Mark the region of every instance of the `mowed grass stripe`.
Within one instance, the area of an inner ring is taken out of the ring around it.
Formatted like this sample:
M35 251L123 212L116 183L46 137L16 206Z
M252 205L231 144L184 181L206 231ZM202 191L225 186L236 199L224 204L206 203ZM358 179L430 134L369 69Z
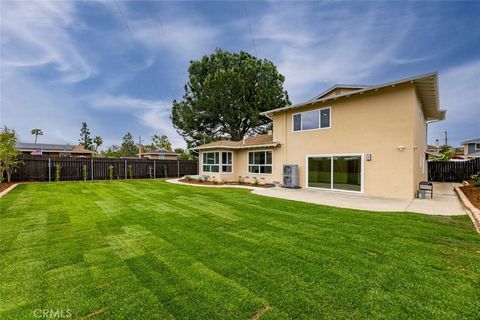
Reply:
M70 308L75 318L112 319L246 319L250 318L271 319L315 318L358 319L410 318L425 319L474 319L480 307L478 298L480 254L480 242L467 217L440 217L398 213L377 213L328 207L251 195L247 190L202 188L172 185L164 182L143 180L84 183L60 183L20 185L0 201L1 260L0 317L4 319L30 319L35 308Z

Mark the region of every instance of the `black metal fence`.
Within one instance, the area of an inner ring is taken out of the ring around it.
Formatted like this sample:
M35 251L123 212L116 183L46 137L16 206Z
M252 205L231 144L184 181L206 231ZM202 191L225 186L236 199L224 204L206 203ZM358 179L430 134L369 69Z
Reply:
M88 180L106 180L110 179L110 171L112 174L112 179L130 179L178 177L198 174L198 161L194 160L164 160L130 159L94 158L43 158L23 158L23 163L12 175L12 181L55 181L57 170L59 170L60 176L60 181L70 181L87 179Z
M467 161L443 162L433 162L435 161L428 162L428 177L429 181L446 182L460 182L468 178L472 175L480 172L480 157L472 160Z

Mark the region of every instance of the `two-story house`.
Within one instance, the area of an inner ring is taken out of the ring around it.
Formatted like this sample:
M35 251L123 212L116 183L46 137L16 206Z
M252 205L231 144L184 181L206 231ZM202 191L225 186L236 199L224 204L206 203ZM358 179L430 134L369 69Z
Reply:
M266 135L260 135L240 141L218 141L198 146L200 166L200 175L207 175L219 181L236 181L240 178L250 182L269 183L282 182L283 165L298 165L300 187L359 193L371 196L394 198L413 198L419 182L427 178L426 158L427 138L427 123L445 119L445 111L440 111L437 73L433 73L374 86L337 85L309 101L271 110L264 113L273 120L273 131Z
M472 139L462 142L462 144L464 147L464 156L467 158L476 158L480 157L480 138L475 138L477 139Z

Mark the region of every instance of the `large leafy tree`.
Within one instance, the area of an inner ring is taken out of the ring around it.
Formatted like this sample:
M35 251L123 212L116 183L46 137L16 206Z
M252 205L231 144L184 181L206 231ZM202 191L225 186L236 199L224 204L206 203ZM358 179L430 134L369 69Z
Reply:
M98 151L98 149L103 143L103 139L99 136L95 136L94 140L93 138L93 142L95 145L95 151L99 152Z
M12 173L24 162L18 159L18 153L15 149L17 138L16 134L14 130L9 130L6 126L0 133L0 182L2 182L6 173L8 183L10 182Z
M86 122L82 122L82 125L80 135L79 144L83 146L85 149L89 150L93 150L93 141L90 134L90 131Z
M172 145L168 138L168 136L164 135L160 136L156 134L155 133L152 137L152 141L150 145L146 147L148 148L147 149L154 151L152 150L164 149L170 151L172 151Z
M126 157L131 157L135 156L138 152L138 149L133 138L132 134L129 131L123 138L121 147L120 148L120 152L121 156Z
M184 95L181 101L173 101L171 117L174 126L190 147L216 140L225 138L238 141L252 134L265 132L268 128L270 119L258 113L291 104L287 93L283 88L284 76L279 73L275 65L267 60L260 60L246 52L232 53L217 49L213 54L204 56L201 60L191 62L189 69L189 80L184 89Z

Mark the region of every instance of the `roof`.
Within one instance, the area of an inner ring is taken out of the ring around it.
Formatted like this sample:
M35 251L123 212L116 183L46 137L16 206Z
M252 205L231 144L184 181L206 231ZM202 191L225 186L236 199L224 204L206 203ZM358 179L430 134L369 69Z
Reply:
M366 85L356 85L340 84L336 84L331 87L320 94L316 96L312 99L309 101L315 101L320 99L330 93L338 89L354 89L358 90L367 88L370 86Z
M163 149L153 150L154 151L143 152L138 155L155 155L159 154L166 155L179 155L175 152L171 151L161 148Z
M192 149L200 150L205 149L216 149L220 148L227 149L242 149L264 147L277 147L280 143L273 141L273 135L269 134L265 134L263 135L258 135L250 137L240 141L222 140L216 141L206 144L198 146Z
M437 72L407 78L392 82L384 83L379 85L366 87L366 88L353 91L331 97L322 98L288 106L271 110L261 113L263 115L267 116L274 113L286 110L303 107L320 102L328 102L373 91L374 92L389 87L394 87L401 84L408 83L412 83L415 85L417 93L421 101L427 121L442 120L445 118L446 111L440 110L439 101Z
M66 144L55 144L35 143L31 143L17 142L15 148L20 151L30 152L31 151L40 150L44 152L59 152L80 153L84 153L91 154L96 152L88 150L81 146Z
M466 144L475 143L480 143L480 138L476 138L468 140L467 140L461 143L462 145Z

